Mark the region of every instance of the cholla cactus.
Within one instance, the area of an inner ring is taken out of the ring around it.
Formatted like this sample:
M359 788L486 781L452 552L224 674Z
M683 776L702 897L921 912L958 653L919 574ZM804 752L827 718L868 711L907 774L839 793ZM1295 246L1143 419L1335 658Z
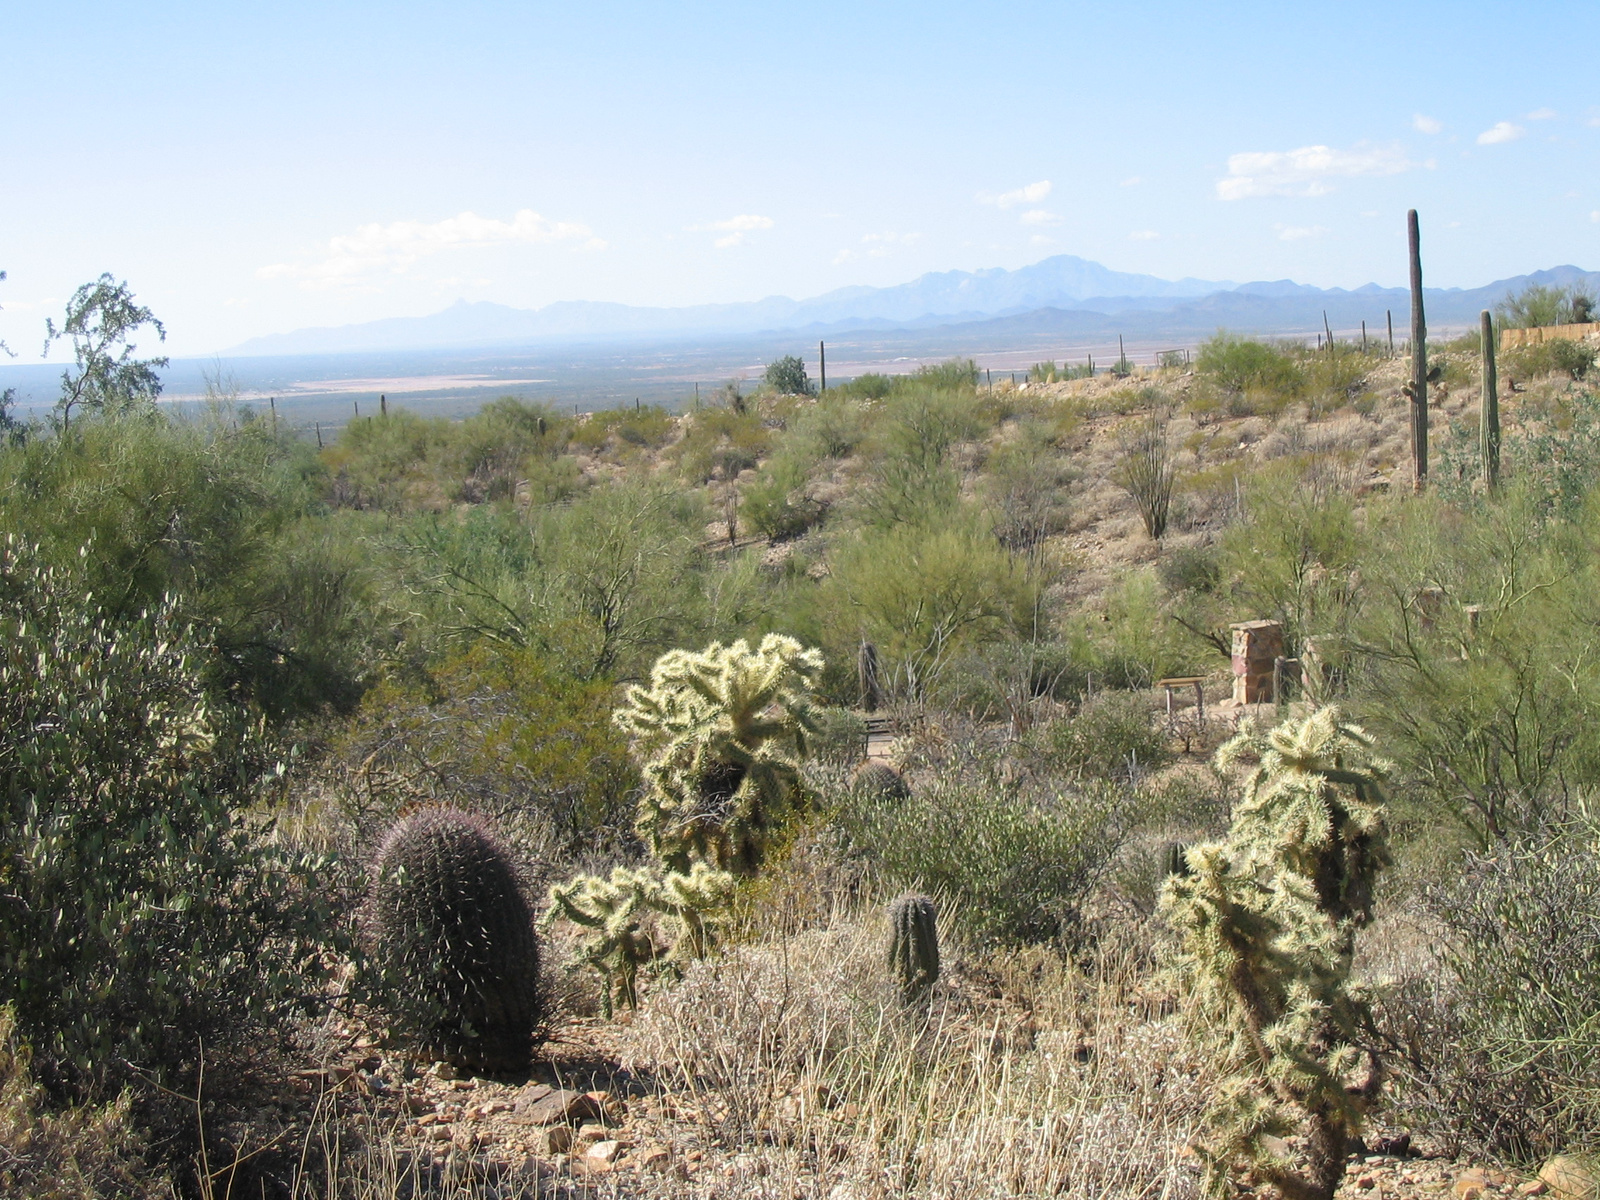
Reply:
M583 961L598 971L606 981L604 1000L608 1017L618 1003L636 1007L638 970L659 959L675 960L703 956L709 948L712 922L731 900L734 877L698 862L688 874L614 868L609 879L585 874L550 890L551 906L544 920L564 918L589 931L581 946ZM651 934L652 914L667 918L673 926L670 948L661 946Z
M634 737L650 787L640 806L637 826L663 864L684 873L697 861L746 874L756 871L772 838L799 806L798 767L815 724L812 691L824 665L820 654L783 635L767 635L753 652L743 639L725 647L716 642L700 653L678 649L662 656L653 667L650 686L629 688L626 705L614 714L615 723Z
M1382 1078L1369 1004L1349 980L1355 930L1369 918L1374 876L1389 862L1381 781L1390 767L1371 753L1371 740L1358 728L1341 722L1337 708L1324 708L1303 719L1286 722L1263 735L1252 721L1217 753L1219 769L1253 762L1226 841L1192 847L1186 856L1190 872L1167 879L1161 904L1183 937L1182 967L1192 986L1200 1037L1219 1038L1224 1077L1208 1114L1209 1133L1198 1147L1207 1168L1207 1189L1213 1196L1226 1195L1230 1179L1269 1187L1286 1200L1330 1200L1343 1174L1346 1145L1376 1097Z

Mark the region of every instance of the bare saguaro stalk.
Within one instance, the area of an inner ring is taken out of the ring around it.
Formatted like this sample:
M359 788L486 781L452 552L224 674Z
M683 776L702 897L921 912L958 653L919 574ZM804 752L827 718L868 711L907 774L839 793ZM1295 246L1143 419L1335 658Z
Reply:
M820 377L819 394L826 391L826 363L825 342L819 340L819 373Z
M1480 447L1483 478L1486 490L1492 491L1497 487L1500 462L1500 426L1498 404L1495 337L1491 312L1484 309L1480 314L1483 367L1480 427Z
M1408 392L1412 408L1412 435L1415 490L1420 492L1426 485L1428 470L1428 437L1426 336L1418 216L1416 210L1409 210L1407 218L1410 266L1411 312L1411 339L1412 377Z

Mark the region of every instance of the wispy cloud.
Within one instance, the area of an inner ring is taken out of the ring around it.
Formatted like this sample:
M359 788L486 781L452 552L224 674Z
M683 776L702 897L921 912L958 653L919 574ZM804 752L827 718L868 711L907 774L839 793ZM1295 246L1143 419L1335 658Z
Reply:
M1157 240L1160 236L1159 232L1152 230L1137 230L1132 232L1128 235L1130 240L1141 241L1150 241Z
M1590 217L1591 222L1600 223L1600 210L1595 210L1591 212Z
M861 249L844 248L839 251L832 260L835 265L846 263L865 257L880 258L887 257L895 246L904 246L913 244L921 238L922 234L916 231L903 233L892 231L877 233L868 233L860 239Z
M981 192L977 196L978 202L995 206L1003 210L1008 209L1024 204L1038 204L1052 191L1052 183L1048 180L1042 180L1011 191L996 193Z
M1290 241L1321 237L1329 232L1328 228L1321 226L1291 226L1277 223L1274 227L1280 240Z
M1135 175L1121 180L1119 186L1126 187L1136 186L1144 182L1141 176Z
M1216 188L1219 199L1232 200L1262 196L1321 196L1333 191L1332 179L1400 174L1418 165L1409 160L1398 146L1383 147L1362 143L1349 150L1338 150L1322 145L1308 146L1284 152L1245 152L1232 155L1228 160L1228 177L1217 182Z
M1417 112L1412 119L1412 127L1423 134L1435 135L1443 131L1443 124L1435 118Z
M400 273L421 259L444 252L501 245L571 242L577 249L598 250L607 246L583 223L551 221L530 209L521 209L508 221L483 217L469 211L437 222L399 221L386 224L375 223L359 226L354 233L330 238L325 258L309 263L278 263L259 268L256 276L266 279L296 279L309 288L324 288L361 283L380 273Z
M1531 120L1548 120L1556 118L1559 114L1554 109L1547 107L1542 107L1526 114L1526 119Z
M1477 136L1476 141L1479 145L1490 145L1508 143L1516 140L1524 136L1525 130L1521 127L1509 121L1501 121Z
M746 243L748 233L772 229L776 225L771 217L754 214L741 214L724 220L686 227L688 232L717 232L725 235L714 240L713 247L720 249L730 248Z
M1052 226L1060 224L1063 218L1057 214L1041 209L1033 209L1022 214L1020 219L1023 224L1035 226Z

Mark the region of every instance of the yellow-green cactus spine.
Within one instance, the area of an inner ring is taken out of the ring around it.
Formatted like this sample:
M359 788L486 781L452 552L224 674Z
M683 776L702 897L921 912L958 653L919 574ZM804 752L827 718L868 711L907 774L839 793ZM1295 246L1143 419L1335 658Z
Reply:
M1383 1080L1369 1004L1350 978L1355 930L1370 918L1374 878L1389 861L1382 782L1390 766L1372 753L1371 739L1329 707L1264 733L1250 720L1218 753L1219 769L1250 767L1227 839L1187 850L1188 873L1167 878L1162 906L1184 939L1181 967L1191 987L1197 1035L1215 1040L1224 1074L1197 1145L1207 1169L1207 1191L1215 1197L1227 1194L1231 1181L1269 1187L1290 1200L1330 1200L1343 1174L1347 1141L1357 1134Z
M717 642L700 652L675 650L661 657L653 668L650 686L629 688L626 705L613 714L616 724L633 736L649 786L640 806L636 825L664 866L682 873L698 862L748 875L758 868L772 841L800 807L798 774L808 735L816 730L813 691L824 664L820 654L787 637L768 634L754 651L741 639L726 647Z

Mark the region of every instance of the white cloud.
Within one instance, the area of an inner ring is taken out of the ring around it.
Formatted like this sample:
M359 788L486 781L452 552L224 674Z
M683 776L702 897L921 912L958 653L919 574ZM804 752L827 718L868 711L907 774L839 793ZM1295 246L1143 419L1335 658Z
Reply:
M1542 107L1526 114L1526 119L1533 120L1548 120L1556 118L1558 114L1556 111L1548 107Z
M720 232L727 235L713 240L713 247L720 249L731 248L745 243L747 233L771 229L776 224L772 218L755 214L741 214L724 220L686 227L688 232Z
M1216 188L1219 199L1232 200L1260 196L1322 196L1334 190L1329 179L1368 176L1386 176L1402 173L1415 167L1398 146L1382 147L1362 143L1349 150L1336 150L1323 145L1308 146L1284 152L1243 152L1228 158L1228 177L1217 182Z
M1431 135L1439 134L1443 129L1443 124L1435 118L1419 113L1415 113L1412 119L1412 127L1420 132Z
M1061 223L1063 218L1056 214L1043 209L1033 209L1022 214L1020 219L1023 224L1037 226L1053 226Z
M862 256L877 258L887 257L895 245L910 245L921 239L922 233L915 231L902 233L894 231L878 232L862 235L860 242L867 249L859 252L853 249L841 249L832 260L834 264L838 265L852 261Z
M1600 223L1600 210L1595 210L1591 212L1590 217L1591 222Z
M1035 234L1030 239L1030 245L1043 247L1057 245L1056 239L1043 234Z
M1519 139L1524 135L1525 130L1509 121L1501 121L1477 136L1476 140L1478 144L1483 145L1503 144Z
M365 277L384 272L399 273L424 257L447 251L512 244L576 243L576 249L605 249L606 243L593 235L588 226L579 223L551 221L530 209L519 210L509 222L465 212L431 224L418 221L399 221L386 224L373 223L359 226L353 234L331 237L326 258L311 264L272 264L258 269L257 276L266 279L287 278L300 280L305 287L320 288L357 283Z
M1042 180L1014 190L997 194L984 192L978 194L977 199L980 203L993 205L1001 209L1009 209L1021 204L1039 204L1052 190L1052 181Z
M1120 181L1120 186L1125 187L1140 185L1143 181L1142 177L1136 175Z
M1132 232L1128 235L1130 240L1141 241L1150 241L1157 240L1160 236L1159 232L1152 230L1137 230Z
M1280 240L1290 241L1321 237L1330 231L1326 227L1318 226L1290 226L1277 223L1274 227Z

